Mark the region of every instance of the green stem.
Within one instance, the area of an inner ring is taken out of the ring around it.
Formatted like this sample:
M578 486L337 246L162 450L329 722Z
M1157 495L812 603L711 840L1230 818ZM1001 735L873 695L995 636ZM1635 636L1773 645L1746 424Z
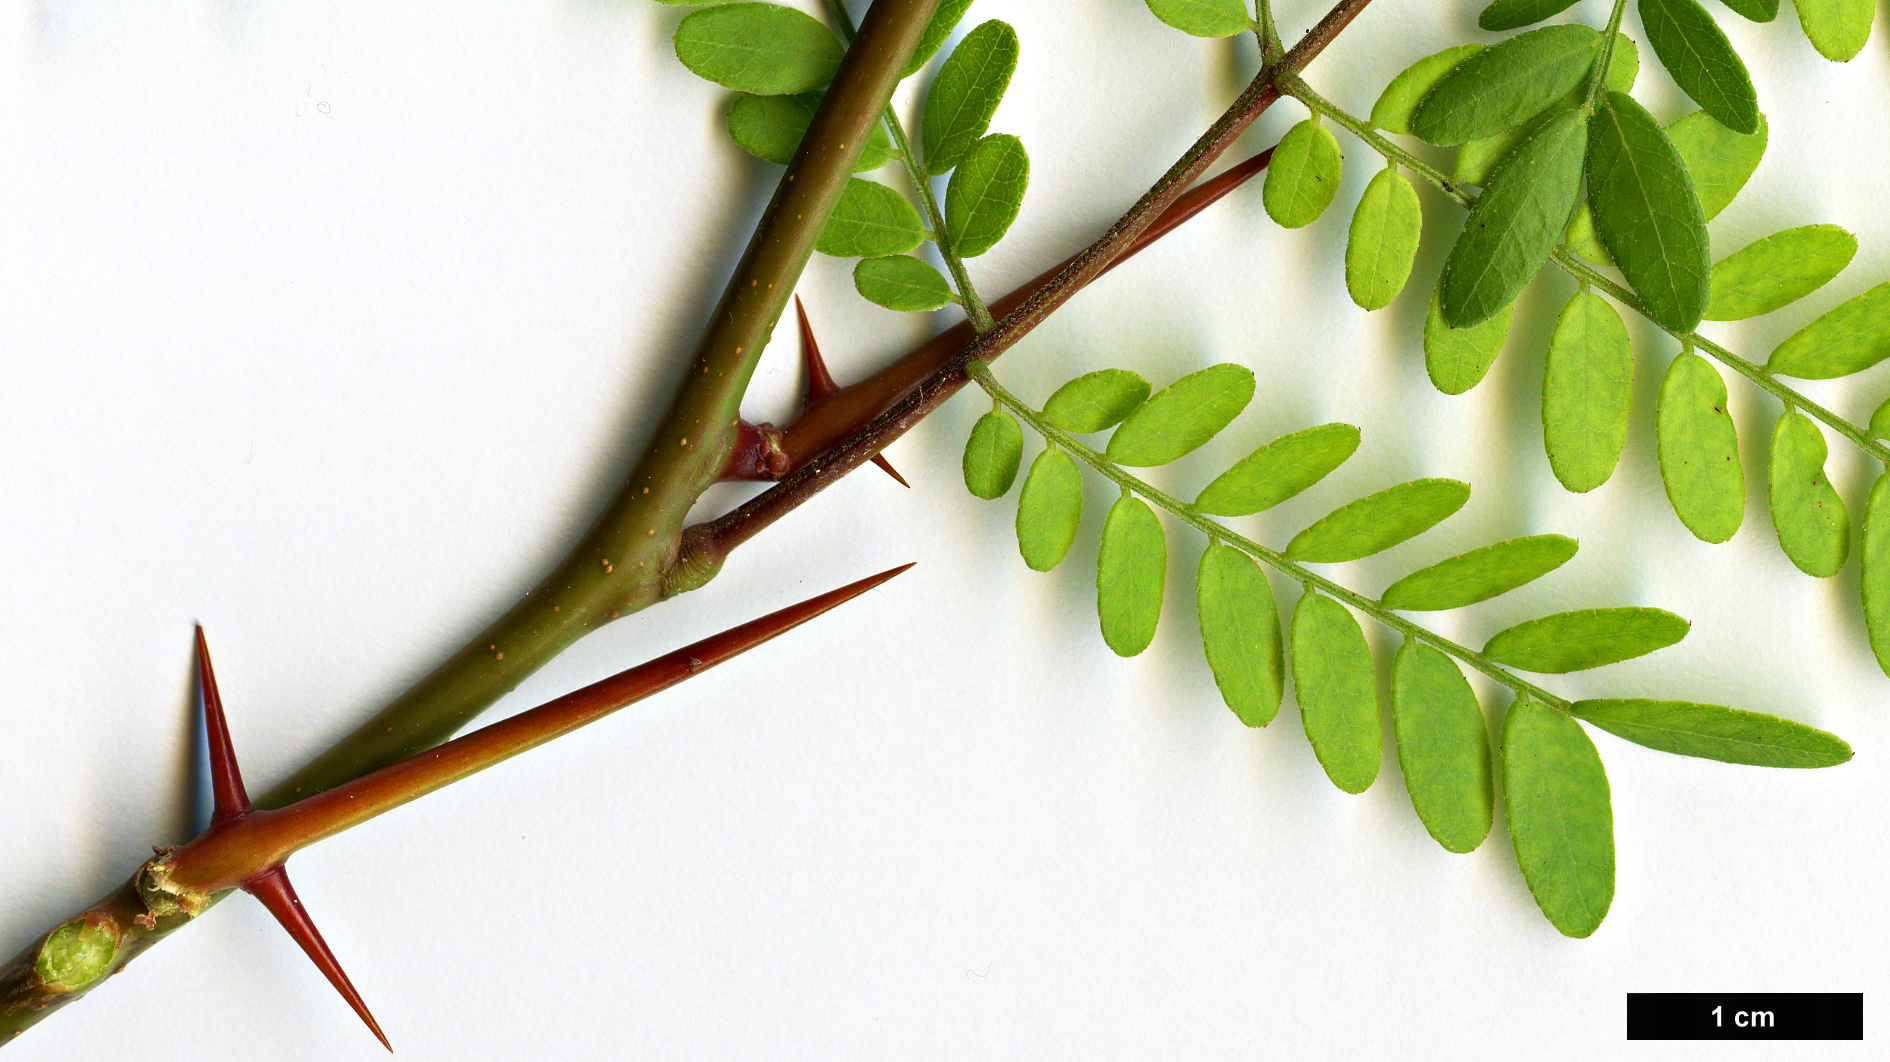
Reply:
M1606 91L1607 77L1613 58L1615 40L1625 11L1626 0L1616 0L1605 32L1602 39L1602 49L1595 66L1582 108L1582 115L1584 119L1593 114L1602 95Z
M1228 543L1303 584L1314 586L1392 629L1429 644L1467 664L1520 695L1532 697L1565 712L1571 703L1521 678L1477 652L1441 636L1382 607L1378 603L1308 569L1284 556L1232 531L1121 468L1071 435L1047 421L1035 410L1000 385L987 366L976 361L966 367L966 373L997 401L1058 447L1062 448L1129 492L1140 496L1215 540Z
M1260 43L1262 64L1269 65L1278 61L1285 51L1284 45L1279 35L1270 0L1258 0L1257 9L1257 36Z

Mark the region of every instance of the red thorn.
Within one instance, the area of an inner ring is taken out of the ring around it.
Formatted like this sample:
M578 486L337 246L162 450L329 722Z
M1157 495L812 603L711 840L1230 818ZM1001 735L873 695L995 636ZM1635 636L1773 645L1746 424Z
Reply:
M203 702L213 800L212 826L251 811L252 806L242 779L230 736L203 629L198 625L195 634L200 691Z
M248 882L242 887L260 900L371 1030L378 1040L391 1052L391 1045L303 907L292 886L283 867L276 866Z
M795 300L803 358L807 375L804 407L812 407L840 390L831 375L822 356L801 300L797 294Z
M910 485L890 464L883 454L875 454L872 459L872 463L884 470L901 485L910 489Z

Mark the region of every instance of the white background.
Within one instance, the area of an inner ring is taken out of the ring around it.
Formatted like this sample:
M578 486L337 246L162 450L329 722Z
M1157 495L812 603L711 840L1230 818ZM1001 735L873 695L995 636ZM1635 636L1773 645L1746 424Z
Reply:
M1362 797L1326 783L1289 703L1272 727L1249 732L1221 704L1203 665L1188 592L1200 538L1172 526L1168 607L1152 650L1120 661L1095 632L1093 548L1110 492L1093 480L1083 535L1062 569L1040 576L1015 558L1011 502L978 503L959 485L959 447L984 403L966 395L891 450L912 492L867 468L742 550L713 585L596 634L530 680L502 707L519 709L759 613L910 559L917 569L824 620L597 727L304 853L291 866L301 894L404 1058L1813 1057L1813 1048L1623 1043L1627 991L1859 991L1883 1001L1890 687L1863 637L1855 560L1834 580L1807 579L1780 555L1764 511L1762 446L1778 405L1732 379L1749 487L1747 522L1729 545L1696 542L1668 510L1653 461L1652 398L1674 344L1636 324L1636 413L1616 476L1587 497L1563 493L1540 451L1541 350L1570 282L1552 276L1525 295L1509 351L1483 385L1454 399L1428 386L1417 342L1425 293L1462 213L1433 194L1418 278L1389 310L1365 315L1345 299L1340 255L1351 207L1380 162L1341 132L1347 162L1337 204L1306 230L1278 230L1249 188L1095 286L998 364L999 376L1036 401L1073 373L1118 364L1161 383L1220 360L1254 366L1260 396L1223 439L1153 477L1185 496L1259 442L1332 419L1363 427L1359 454L1319 488L1239 527L1273 544L1348 499L1421 475L1472 482L1471 503L1435 532L1333 574L1371 595L1404 572L1487 541L1553 531L1581 539L1576 560L1524 591L1434 622L1467 643L1545 611L1655 604L1694 621L1686 641L1649 659L1546 682L1564 696L1686 697L1791 716L1847 737L1858 757L1830 771L1771 771L1670 757L1596 733L1613 784L1620 878L1612 914L1591 940L1564 940L1542 919L1517 872L1502 821L1473 855L1440 850L1412 813L1392 756ZM589 521L638 447L779 170L738 153L719 128L728 94L681 69L667 40L685 11L643 1L13 0L0 17L0 719L0 952L9 953L122 880L150 849L188 837L194 768L190 628L206 625L251 787L266 788L426 671L534 584ZM1012 235L973 269L996 294L1090 240L1185 148L1256 67L1252 42L1200 42L1159 25L1139 0L981 1L966 24L1001 16L1019 28L1023 62L993 129L1020 134L1033 156L1032 188ZM255 903L236 899L19 1041L8 1058L368 1059L381 1050ZM1768 319L1705 329L1754 360L1818 313L1890 276L1886 27L1846 66L1816 56L1787 12L1765 27L1714 8L1749 63L1774 132L1765 165L1712 229L1717 256L1783 227L1831 221L1859 234L1858 259L1831 287ZM1477 32L1478 0L1379 0L1309 73L1323 93L1359 111L1410 61ZM838 377L855 379L946 322L877 310L851 292L848 262L818 259L800 284ZM782 419L800 378L787 332L760 369L750 414ZM1883 369L1805 389L1861 423L1890 388ZM1833 435L1831 474L1856 511L1873 471ZM1692 108L1650 61L1639 93L1663 119ZM1257 151L1305 114L1282 103L1248 139ZM1281 4L1289 41L1323 12L1321 0ZM1563 17L1600 25L1608 5L1584 0ZM1863 1057L1856 1043L1817 1048L1817 1057ZM1493 728L1506 699L1479 684Z

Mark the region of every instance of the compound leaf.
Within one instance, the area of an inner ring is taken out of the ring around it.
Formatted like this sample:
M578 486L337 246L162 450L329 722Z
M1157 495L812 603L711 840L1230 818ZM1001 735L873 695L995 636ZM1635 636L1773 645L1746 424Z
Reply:
M816 250L837 257L881 257L904 254L916 248L926 237L923 222L913 205L900 194L885 185L859 178L851 178L847 183L816 243Z
M1081 516L1082 484L1078 468L1068 453L1058 449L1047 449L1034 460L1020 494L1016 525L1020 553L1028 567L1045 573L1055 568L1067 553L1077 531Z
M1355 618L1342 604L1307 590L1296 605L1292 621L1292 671L1304 729L1321 765L1335 785L1348 793L1360 793L1370 786L1379 769L1381 742L1374 668L1370 650Z
M1015 31L1007 24L993 19L972 30L946 60L928 88L921 120L921 133L926 171L934 177L955 168L983 135L1014 73L1020 49Z
M1396 76L1387 86L1374 105L1370 117L1371 124L1389 132L1406 135L1414 134L1410 124L1412 115L1421 101L1443 77L1469 57L1483 51L1485 46L1480 43L1470 43L1449 48L1419 60Z
M1761 239L1715 264L1711 276L1711 296L1705 320L1738 320L1771 312L1807 295L1831 280L1849 264L1857 249L1856 237L1836 225L1820 224L1785 230Z
M1590 936L1605 917L1614 893L1614 852L1610 791L1604 767L1593 744L1577 722L1559 711L1526 699L1517 700L1505 717L1501 752L1508 824L1519 866L1542 912L1560 932L1575 939Z
M1293 537L1284 554L1293 560L1320 563L1346 562L1369 556L1423 533L1458 510L1469 499L1469 485L1450 479L1421 479L1400 484L1354 501L1328 514Z
M1884 283L1844 302L1781 343L1770 355L1766 368L1773 373L1805 379L1831 379L1858 372L1890 357L1890 283Z
M1597 488L1610 477L1625 444L1632 395L1633 359L1628 334L1618 314L1604 298L1590 292L1577 292L1567 303L1556 324L1545 363L1542 408L1545 447L1554 474L1567 490L1580 493Z
M1253 27L1254 23L1245 0L1147 0L1147 6L1162 22L1191 35L1210 38L1221 38L1235 35Z
M855 287L863 297L879 305L901 312L922 312L936 310L956 300L945 278L928 263L906 255L863 258L854 268Z
M1843 763L1852 758L1851 746L1833 734L1796 722L1770 715L1714 705L1683 702L1632 699L1628 700L1583 700L1570 706L1570 714L1627 740L1661 751L1737 764L1787 768L1819 768Z
M1763 156L1769 132L1762 114L1758 131L1749 135L1733 132L1703 110L1682 116L1666 128L1691 177L1704 217L1709 222L1728 205L1749 179Z
M975 424L968 438L962 461L964 479L969 492L982 499L991 500L1006 494L1014 480L1021 461L1022 435L1018 422L1009 413L993 410L984 414Z
M1868 39L1875 13L1875 0L1794 0L1802 29L1819 53L1832 61L1844 62L1856 57Z
M1649 43L1680 89L1731 130L1749 134L1757 131L1760 120L1755 91L1746 68L1710 14L1695 0L1639 0L1639 10Z
M1512 307L1507 305L1489 319L1466 328L1454 328L1445 322L1439 294L1434 293L1424 326L1423 339L1427 372L1435 387L1443 393L1454 395L1466 392L1482 380L1504 346L1511 323Z
M1673 332L1688 332L1700 321L1708 300L1711 262L1704 215L1682 159L1672 140L1645 109L1623 93L1610 92L1590 123L1587 166L1589 199L1598 233L1617 266L1640 296L1651 319Z
M1498 663L1521 670L1540 673L1565 673L1599 667L1641 656L1681 641L1690 626L1685 619L1660 609L1643 607L1617 607L1557 613L1519 624L1498 633L1487 642L1483 653Z
M1841 498L1830 484L1823 468L1828 448L1820 429L1806 415L1789 409L1778 419L1772 435L1767 494L1780 547L1800 570L1813 577L1830 577L1842 567L1849 549L1849 520Z
M948 184L944 214L954 251L963 258L975 257L988 251L1002 238L1018 214L1028 184L1029 160L1021 141L1009 134L995 134L979 140L959 163Z
M1255 381L1252 371L1237 364L1223 363L1194 372L1163 389L1133 411L1110 438L1106 452L1110 461L1123 465L1145 467L1167 464L1199 447L1228 425L1246 406L1254 395Z
M732 139L746 151L762 159L784 165L790 162L804 136L823 94L817 91L792 95L763 96L744 94L737 97L729 112L728 127ZM876 125L854 166L855 172L865 172L882 166L893 157L890 141L884 127Z
M1251 558L1235 548L1218 542L1208 545L1197 570L1196 599L1205 655L1226 704L1247 726L1264 726L1275 717L1282 699L1285 669L1279 616L1268 579Z
M1499 32L1516 29L1542 21L1572 6L1575 0L1495 0L1479 14L1478 24L1481 29L1493 32Z
M732 89L763 95L800 93L825 85L836 73L843 55L841 43L825 25L801 11L766 3L737 3L697 11L682 19L674 36L676 54L685 67L703 78Z
M1658 401L1657 422L1658 462L1667 496L1676 514L1695 536L1706 542L1723 542L1731 538L1742 522L1745 492L1734 424L1726 409L1727 392L1718 372L1697 354L1684 350L1670 365L1662 383Z
M1151 389L1149 383L1136 373L1119 369L1102 369L1072 379L1057 390L1046 403L1042 412L1046 420L1063 430L1081 434L1101 431L1121 422L1146 401Z
M1151 643L1159 621L1166 567L1165 537L1160 522L1146 503L1126 493L1112 506L1102 534L1097 567L1098 608L1103 638L1111 650L1123 657L1138 655Z
M1871 489L1865 506L1860 551L1863 613L1870 643L1881 669L1890 676L1890 472L1880 476Z
M1392 701L1393 723L1399 764L1415 810L1428 831L1447 851L1465 853L1481 845L1492 824L1493 786L1488 732L1474 693L1454 661L1434 648L1407 640L1394 659Z
M1317 219L1330 203L1336 192L1341 173L1341 156L1336 136L1315 119L1307 119L1293 126L1278 143L1268 167L1263 189L1263 204L1270 217L1285 228L1302 227Z
M1560 535L1547 534L1504 541L1464 553L1407 575L1387 588L1380 600L1382 607L1411 611L1434 611L1464 607L1505 593L1551 572L1576 554L1578 542Z
M1465 59L1437 82L1411 115L1411 131L1429 143L1448 146L1487 137L1523 123L1547 110L1583 82L1590 72L1601 41L1598 31L1582 25L1556 25L1533 30L1503 41Z
M1255 450L1207 485L1196 499L1194 507L1198 512L1223 516L1244 516L1263 511L1302 492L1332 472L1355 452L1361 438L1358 428L1344 423L1329 423L1284 436Z
M1474 325L1498 314L1510 304L1560 242L1570 215L1579 198L1588 127L1577 110L1564 108L1540 122L1513 153L1490 175L1488 189L1476 200L1444 267L1439 294L1444 322L1457 328Z
M1405 286L1410 274L1421 234L1423 220L1419 198L1409 179L1391 167L1379 172L1368 184L1355 211L1348 234L1345 262L1347 290L1355 303L1365 310L1377 310L1390 304Z

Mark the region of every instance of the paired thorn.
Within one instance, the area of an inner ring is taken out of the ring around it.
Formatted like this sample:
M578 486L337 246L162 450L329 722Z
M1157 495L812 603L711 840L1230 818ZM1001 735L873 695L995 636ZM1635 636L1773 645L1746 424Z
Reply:
M242 884L242 888L261 901L390 1053L391 1045L298 899L284 867L278 863ZM249 814L254 811L241 776L203 629L199 624L195 634L199 678L209 750L209 769L213 800L211 829Z
M799 295L795 299L799 334L806 373L806 387L803 409L811 409L840 391L825 363ZM902 486L910 488L910 484L896 471L883 454L875 454L871 460Z

